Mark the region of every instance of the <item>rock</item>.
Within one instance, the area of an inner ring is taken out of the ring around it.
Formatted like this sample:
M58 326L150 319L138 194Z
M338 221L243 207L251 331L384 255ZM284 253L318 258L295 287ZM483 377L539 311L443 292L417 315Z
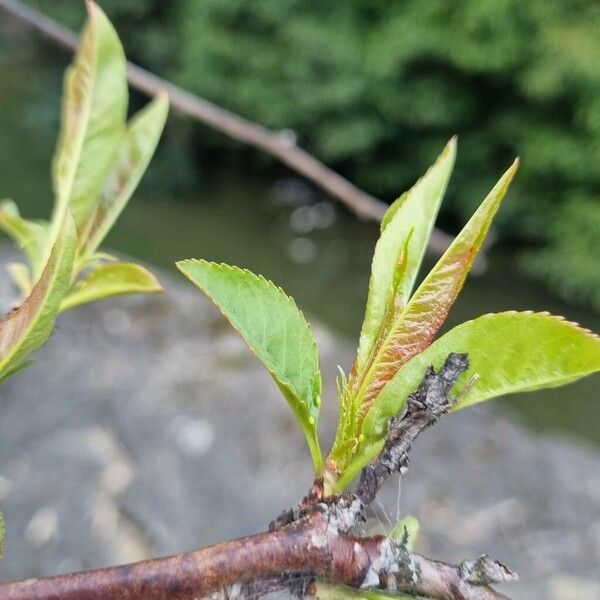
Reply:
M0 502L7 521L6 558L0 562L0 579L14 579L103 566L182 551L264 529L270 520L304 494L312 481L309 456L293 417L268 374L209 302L183 281L164 275L167 292L163 296L115 299L80 308L60 317L53 339L36 355L36 364L0 386ZM594 452L557 438L538 438L508 418L499 403L475 407L447 417L417 440L408 474L403 476L398 514L414 513L421 520L422 533L418 549L431 556L456 562L487 552L519 571L522 580L505 590L520 599L560 599L590 595L576 590L597 590L600 549L600 460ZM333 437L336 414L335 386L336 364L350 365L353 347L317 324L325 383L324 415L321 432L325 447ZM367 528L388 530L397 517L398 480L388 484Z

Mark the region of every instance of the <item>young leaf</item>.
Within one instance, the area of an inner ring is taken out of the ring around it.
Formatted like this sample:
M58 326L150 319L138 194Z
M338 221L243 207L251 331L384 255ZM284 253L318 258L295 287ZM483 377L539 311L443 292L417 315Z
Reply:
M246 270L231 266L200 260L186 260L176 263L179 270L208 296L241 335L266 367L286 398L297 418L306 438L312 456L316 472L320 471L322 462L317 433L320 404L321 383L316 345L310 327L292 299L271 282Z
M123 136L127 105L126 63L122 47L116 32L105 15L94 2L87 1L88 18L74 63L67 72L65 79L61 130L53 164L53 179L56 197L53 219L55 230L59 228L64 214L70 207L78 229L86 221L95 204L118 145Z
M46 226L41 223L24 219L20 215L19 211L15 203L10 200L5 200L0 203L0 229L10 236L21 249L25 252L28 257L33 270L38 269L43 258L43 254L47 241L48 232Z
M410 596L393 592L387 593L383 591L373 590L361 590L338 584L333 584L322 581L318 581L315 597L321 600L416 600L414 596Z
M381 234L375 249L369 286L369 292L354 371L361 372L371 354L384 326L386 319L390 317L394 307L404 308L412 291L443 196L455 161L456 149L456 139L452 138L434 164L413 187L390 206L382 221Z
M67 213L47 263L40 278L27 298L0 321L0 380L20 369L26 356L41 346L51 334L61 301L70 284L77 240L74 223L69 213Z
M515 173L518 165L517 160L498 182L469 221L412 296L406 307L395 313L389 327L365 373L357 393L364 414L375 398L403 364L429 346L435 335L447 317L448 313L463 285L470 269L480 249L493 218L497 211Z
M409 552L413 551L415 542L419 532L420 527L418 519L411 515L407 515L396 524L389 535L390 539L399 540L403 541L405 547Z
M84 257L90 256L96 250L107 234L124 208L136 188L154 153L164 126L168 112L169 104L167 95L161 95L156 98L133 117L130 122L126 133L120 142L104 184L100 199L94 212L90 215L85 242L80 241L80 245L84 246Z
M485 315L457 326L434 342L430 347L403 366L378 396L364 421L362 431L365 440L339 483L340 488L347 484L381 449L389 418L401 412L407 396L418 387L428 366L440 367L450 352L468 353L469 368L459 379L456 386L459 397L452 411L502 395L560 386L600 371L600 337L574 324L547 313L511 312Z
M141 266L130 263L109 263L97 267L82 280L77 283L63 300L60 307L60 312L73 308L80 305L112 296L136 293L152 293L164 291L155 276Z

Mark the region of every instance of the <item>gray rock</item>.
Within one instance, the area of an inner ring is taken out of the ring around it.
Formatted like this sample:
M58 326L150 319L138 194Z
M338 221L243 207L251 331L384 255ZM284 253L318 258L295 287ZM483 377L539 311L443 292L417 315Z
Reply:
M186 283L164 276L167 293L156 297L115 299L78 309L60 317L53 339L37 355L35 364L0 387L0 501L7 523L6 558L0 562L0 579L13 579L109 565L189 549L264 529L271 519L305 493L311 482L310 460L297 426L272 380L214 308ZM558 438L537 438L509 419L496 403L451 415L417 441L409 472L403 476L399 501L397 479L387 486L367 530L388 530L398 514L412 513L421 519L422 533L418 549L434 557L453 561L487 552L519 571L522 580L505 591L517 598L543 600L600 597L598 570L600 555L600 460L595 453ZM325 406L321 433L325 446L332 438L336 419L335 382L336 365L349 366L353 348L317 324L316 330L325 380Z

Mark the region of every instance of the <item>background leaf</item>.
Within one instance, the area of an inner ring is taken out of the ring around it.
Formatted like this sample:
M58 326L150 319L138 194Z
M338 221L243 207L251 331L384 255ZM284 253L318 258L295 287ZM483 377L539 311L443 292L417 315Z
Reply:
M99 266L75 285L61 303L60 312L94 301L118 295L137 293L154 293L163 291L162 287L154 275L139 265L128 263L111 263Z
M26 356L41 346L51 334L62 299L69 287L73 268L77 238L73 220L67 212L63 225L53 246L52 252L40 278L27 298L0 321L0 379L6 378L20 368Z
M381 227L382 231L374 252L369 289L364 321L361 332L355 368L358 373L362 370L369 357L394 304L404 307L412 291L443 196L455 161L456 151L456 138L452 138L434 164L420 180L407 192L391 205L383 219ZM399 265L404 252L404 264ZM397 277L399 268L402 272L401 277Z
M61 130L53 164L53 180L57 198L53 220L57 229L67 208L71 209L77 228L83 224L93 209L118 145L124 134L128 94L127 89L125 56L119 39L112 25L95 3L87 2L88 18L74 63L67 72L65 79Z
M322 461L317 434L317 425L320 408L321 378L319 370L317 349L310 327L292 299L271 282L262 277L236 267L199 260L185 260L177 263L177 267L214 302L267 368L288 401L298 420L305 435L312 456L316 472L320 471Z
M86 232L86 240L79 243L85 246L84 257L90 256L96 250L111 228L134 192L154 153L162 132L168 113L169 104L167 95L160 95L141 110L131 119L126 133L122 138L103 186L102 193L94 213L89 217L90 222Z

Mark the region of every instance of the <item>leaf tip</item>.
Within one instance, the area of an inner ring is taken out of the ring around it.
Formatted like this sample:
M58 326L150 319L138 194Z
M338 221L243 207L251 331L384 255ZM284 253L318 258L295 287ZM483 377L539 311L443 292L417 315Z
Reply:
M516 157L507 171L506 174L510 176L510 180L513 180L512 179L518 170L520 165L520 157Z
M88 16L90 19L94 19L96 16L102 12L98 5L92 0L86 0L86 9Z

